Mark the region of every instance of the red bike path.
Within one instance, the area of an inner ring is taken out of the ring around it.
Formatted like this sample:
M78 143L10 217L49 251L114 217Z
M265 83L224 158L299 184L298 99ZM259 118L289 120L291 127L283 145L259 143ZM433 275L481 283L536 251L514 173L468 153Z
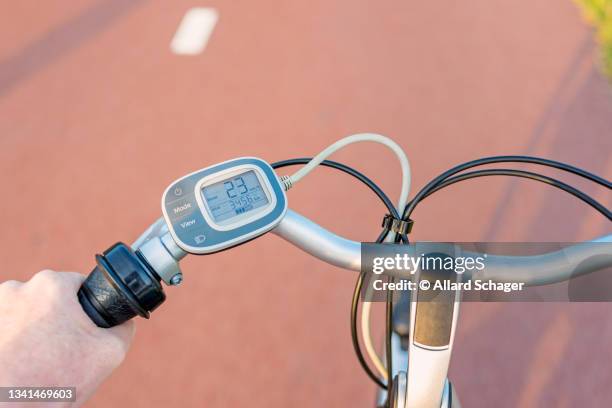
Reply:
M26 279L41 268L90 272L96 254L119 240L130 242L160 215L159 198L168 183L185 173L235 156L254 155L271 161L313 155L333 141L352 133L368 131L389 135L407 150L413 170L413 192L442 171L463 161L496 154L531 154L568 162L611 178L612 95L610 86L597 70L594 38L571 1L433 2L266 1L258 2L220 0L197 5L187 1L59 1L10 3L0 16L0 183L4 192L0 208L0 279ZM148 321L138 320L135 342L123 364L86 406L277 407L370 407L375 387L360 369L351 347L348 315L355 274L328 266L270 235L231 251L183 261L184 285L167 290L168 301ZM465 407L606 406L612 398L610 304L466 304L462 309L450 374ZM493 178L462 183L428 198L415 213L414 239L470 241L576 241L609 232L609 225L602 217L572 197L532 182ZM289 192L290 207L338 233L362 242L376 238L384 209L368 191L345 176L321 168ZM174 55L168 45L186 9L201 5L218 9L220 18L204 53L191 57ZM333 157L363 171L395 198L399 190L399 168L390 152L372 145L351 147ZM609 206L610 194L577 179L572 182Z

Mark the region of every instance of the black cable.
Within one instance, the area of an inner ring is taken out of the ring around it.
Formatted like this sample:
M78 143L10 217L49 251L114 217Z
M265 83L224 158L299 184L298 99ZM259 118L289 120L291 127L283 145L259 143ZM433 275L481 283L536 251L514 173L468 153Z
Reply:
M393 362L392 349L392 332L393 310L392 312L393 304L393 291L387 288L386 299L385 322L385 350L387 370L387 374L388 382L392 384L393 378L393 370L392 366ZM392 276L388 276L387 280L389 283L393 283L394 279Z
M612 221L612 212L596 200L579 190L559 180L536 173L526 171L510 169L485 169L466 173L449 178L437 185L422 198L421 201L435 192L458 182L478 177L493 176L509 176L520 177L530 179L544 183L562 190L578 198L598 211L608 219Z
M352 168L341 163L329 160L325 160L319 164L321 165L339 170L356 178L363 183L380 198L383 203L387 208L387 209L394 217L398 218L399 214L392 202L388 197L373 181L363 174ZM306 164L312 160L312 158L296 158L276 162L271 164L272 168L276 169L289 166L300 165Z
M351 337L354 350L360 364L368 376L379 386L384 389L387 389L387 385L374 373L368 364L362 352L357 331L357 320L359 299L363 283L363 274L360 272L353 293L351 305ZM371 179L354 169L341 163L328 160L324 160L321 165L339 170L356 178L369 187L381 200L385 205L390 214L399 219L399 214L387 196ZM298 158L275 162L270 165L275 169L294 165L307 164L312 158ZM389 232L385 230L379 236L375 242L382 243Z
M393 313L393 291L388 289L387 288L386 309L385 332L385 340L387 371L388 384L392 383L393 379L393 364L392 341ZM394 240L395 244L399 244L403 240L407 246L409 243L407 236L397 234ZM388 283L394 283L395 281L394 277L388 276Z
M406 207L401 217L405 220L409 219L417 204L438 185L451 176L455 174L473 167L489 164L505 162L526 163L536 164L550 167L562 170L579 176L594 182L612 190L612 183L598 176L586 171L567 164L551 160L541 158L526 156L494 156L475 160L458 165L444 172L432 180L416 194L414 198Z

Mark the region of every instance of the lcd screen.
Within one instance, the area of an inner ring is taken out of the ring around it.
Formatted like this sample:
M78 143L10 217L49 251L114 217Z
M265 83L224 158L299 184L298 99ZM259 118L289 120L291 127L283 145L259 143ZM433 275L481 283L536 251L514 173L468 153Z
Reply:
M233 218L269 204L267 196L254 170L250 170L243 173L207 186L202 188L202 195L207 205L210 214L215 222L222 225L226 224L230 224Z

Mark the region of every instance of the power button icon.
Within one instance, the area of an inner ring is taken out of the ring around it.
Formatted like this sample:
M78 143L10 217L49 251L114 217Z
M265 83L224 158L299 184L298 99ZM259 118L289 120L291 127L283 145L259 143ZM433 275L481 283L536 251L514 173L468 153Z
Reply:
M176 197L177 195L177 197L182 195L183 193L183 192L182 188L177 186L177 188L176 186L173 192Z

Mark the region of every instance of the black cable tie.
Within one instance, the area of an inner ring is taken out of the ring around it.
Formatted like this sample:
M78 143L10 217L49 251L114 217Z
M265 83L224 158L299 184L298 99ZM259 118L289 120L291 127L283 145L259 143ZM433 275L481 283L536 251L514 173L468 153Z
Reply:
M413 224L414 223L412 219L404 220L395 218L390 214L386 214L383 219L382 223L382 227L389 231L391 231L401 235L405 235L409 234L412 230Z

